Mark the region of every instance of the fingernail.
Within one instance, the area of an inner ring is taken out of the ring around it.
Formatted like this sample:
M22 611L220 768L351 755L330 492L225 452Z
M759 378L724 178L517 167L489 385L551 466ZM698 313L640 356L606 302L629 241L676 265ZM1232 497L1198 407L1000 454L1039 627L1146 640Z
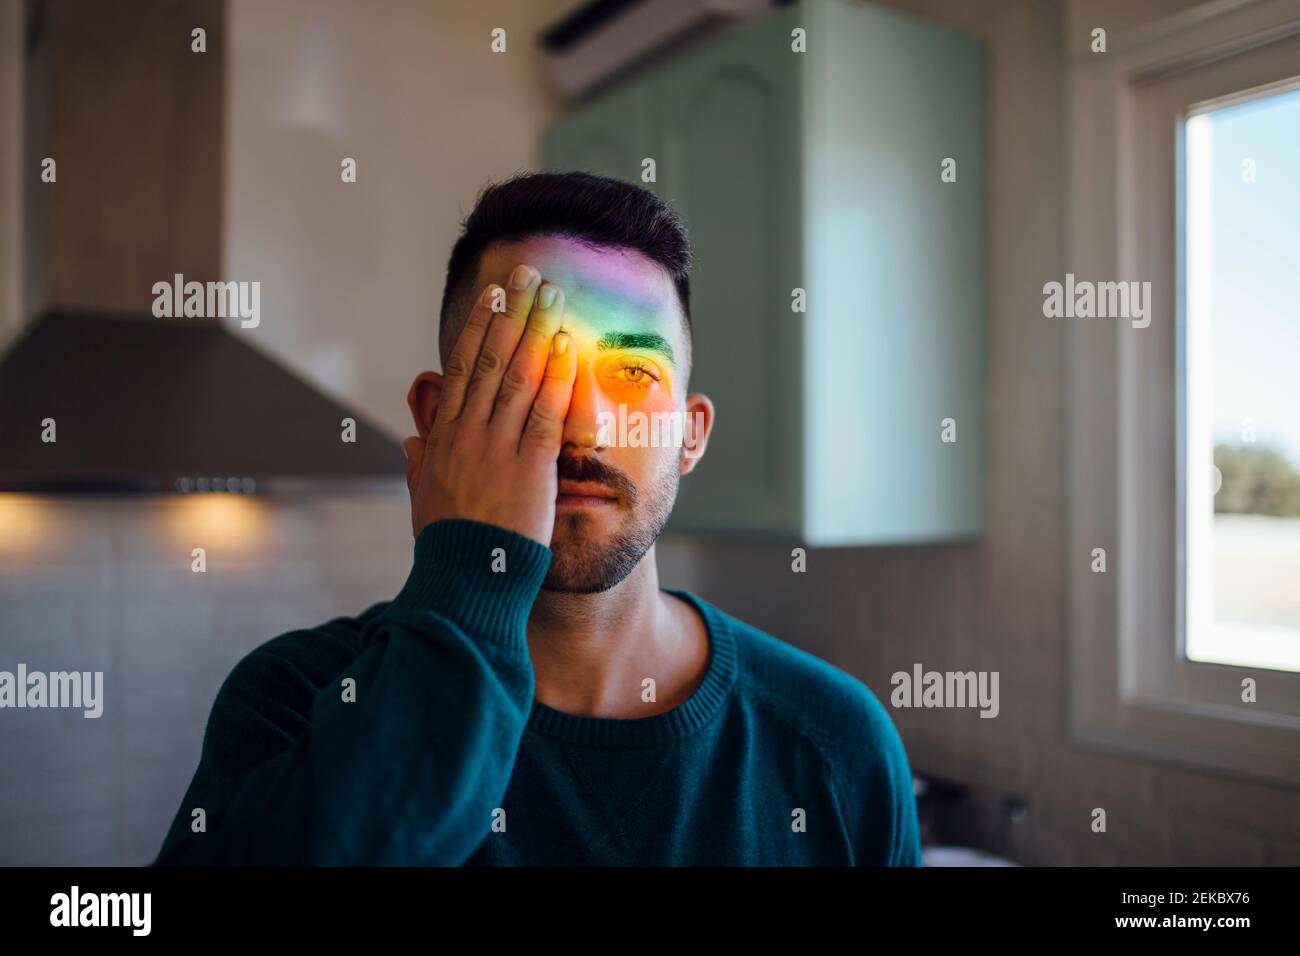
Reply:
M510 279L512 287L517 290L521 290L526 289L532 280L533 274L533 270L528 266L520 264L513 271Z
M553 354L558 356L564 354L567 350L569 343L569 335L562 331L556 334L553 339Z
M557 287L549 284L544 284L541 288L538 294L538 302L542 309L547 309L551 308L555 301L557 292Z

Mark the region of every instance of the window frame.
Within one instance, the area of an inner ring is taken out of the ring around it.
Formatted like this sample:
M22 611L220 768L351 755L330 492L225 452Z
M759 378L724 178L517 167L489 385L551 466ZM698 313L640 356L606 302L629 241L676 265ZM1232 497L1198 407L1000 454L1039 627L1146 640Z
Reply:
M1182 183L1184 120L1194 106L1293 77L1300 58L1300 0L1243 0L1204 6L1152 27L1108 40L1108 54L1075 53L1067 76L1067 264L1079 279L1152 281L1151 324L1141 329L1119 319L1067 319L1067 348L1068 512L1067 557L1071 692L1068 710L1071 737L1083 745L1300 787L1300 673L1188 661L1183 653L1185 593L1185 402ZM1255 678L1258 703L1241 703L1241 678ZM1106 573L1092 572L1094 548L1107 551Z

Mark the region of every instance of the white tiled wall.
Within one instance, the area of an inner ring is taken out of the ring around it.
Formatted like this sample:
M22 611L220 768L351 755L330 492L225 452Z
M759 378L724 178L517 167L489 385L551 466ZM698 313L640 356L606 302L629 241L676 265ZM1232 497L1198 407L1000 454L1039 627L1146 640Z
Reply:
M126 864L147 862L156 852L196 765L208 712L221 681L241 655L280 633L359 611L396 593L410 568L411 538L406 490L399 480L390 491L293 499L223 498L214 516L202 513L200 495L105 499L0 496L0 560L0 669L13 671L20 661L35 670L104 670L104 715L96 720L64 710L6 710L0 714L0 864ZM191 549L207 548L207 572L193 573Z

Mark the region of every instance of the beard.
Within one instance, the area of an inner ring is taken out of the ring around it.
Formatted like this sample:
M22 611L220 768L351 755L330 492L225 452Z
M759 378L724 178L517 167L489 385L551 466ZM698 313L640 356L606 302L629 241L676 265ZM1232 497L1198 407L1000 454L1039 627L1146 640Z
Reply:
M551 545L553 559L541 588L551 591L580 594L599 593L614 587L629 575L653 545L663 530L671 513L680 480L680 454L664 458L664 466L645 489L638 488L627 476L592 456L580 458L561 456L557 463L559 480L602 483L618 493L621 500L614 506L622 515L621 524L606 541L597 539L597 520L582 511L557 513Z

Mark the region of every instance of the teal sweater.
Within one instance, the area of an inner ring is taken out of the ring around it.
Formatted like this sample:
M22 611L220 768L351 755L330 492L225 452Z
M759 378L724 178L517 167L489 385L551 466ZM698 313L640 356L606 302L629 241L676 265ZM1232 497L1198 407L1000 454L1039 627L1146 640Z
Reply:
M918 826L908 761L895 728L876 696L855 678L680 591L703 615L711 642L707 673L690 698L670 711L631 720L564 713L534 700L534 679L525 637L527 617L551 561L551 550L521 535L476 521L435 521L418 535L410 577L394 600L314 629L289 632L262 645L240 660L216 696L195 775L158 856L158 864L699 865L920 865ZM495 548L505 549L507 572L492 571Z

